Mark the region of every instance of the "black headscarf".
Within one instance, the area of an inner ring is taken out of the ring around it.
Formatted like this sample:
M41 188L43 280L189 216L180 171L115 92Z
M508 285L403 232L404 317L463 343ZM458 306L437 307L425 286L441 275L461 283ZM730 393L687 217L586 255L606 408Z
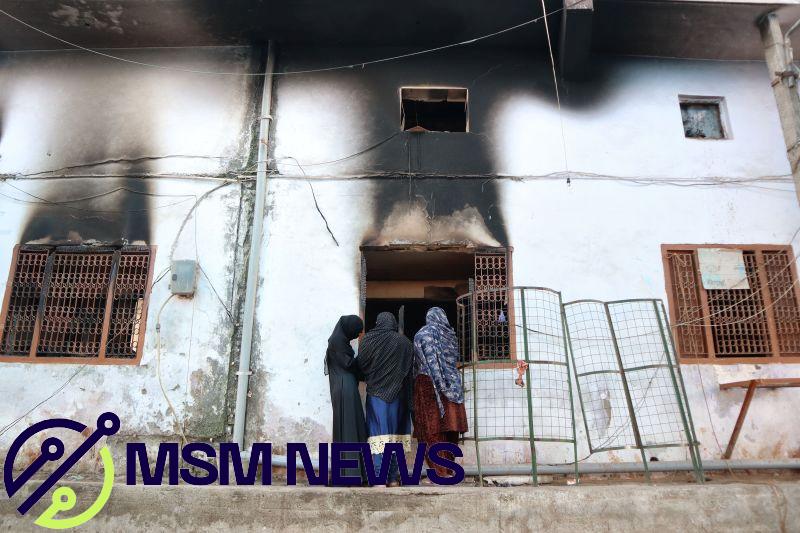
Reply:
M359 347L358 365L363 373L367 384L367 393L390 403L396 400L401 391L408 392L411 382L411 374L413 358L413 345L410 340L398 332L398 325L393 315L388 312L383 312L378 315L375 328L364 335ZM412 401L409 394L406 401Z
M356 366L354 357L355 353L349 342L357 337L363 329L363 322L359 316L355 315L348 315L346 316L341 316L328 340L328 347L326 352L325 365L325 376L329 373L328 368L329 360L331 360L347 370L354 371Z

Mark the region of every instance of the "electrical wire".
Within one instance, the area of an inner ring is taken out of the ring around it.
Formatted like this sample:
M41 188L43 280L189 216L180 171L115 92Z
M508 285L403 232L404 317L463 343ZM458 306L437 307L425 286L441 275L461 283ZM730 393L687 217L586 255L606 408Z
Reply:
M146 192L124 187L117 187L111 190L93 195L82 197L56 201L43 198L18 187L7 181L3 181L4 184L18 191L31 197L42 201L46 203L62 205L72 203L87 201L111 195L121 191L125 191L137 195L152 197L194 197L194 195L180 194L166 194Z
M161 391L172 413L176 428L184 444L188 442L176 410L168 395L163 383L161 371L161 327L160 320L161 314L168 303L169 303L176 294L171 294L162 304L156 316L156 349L157 365L156 369L158 381Z
M113 214L140 213L149 212L181 204L191 200L191 198L187 198L179 201L161 205L155 207L149 208L126 210L106 210L85 208L81 208L69 205L42 199L39 201L34 201L26 200L9 195L0 192L0 195L13 201L26 204L37 205L44 205L56 208L62 208L82 212L96 213Z
M232 325L235 321L232 313L225 303L216 289L213 284L210 278L205 271L199 261L197 263L199 269L211 288L213 292L224 309L229 318Z
M559 120L563 154L564 159L565 171L569 173L569 168L567 152L567 148L561 103L553 51L545 3L545 0L541 0L542 11L545 15L544 18L544 25L552 73ZM567 175L567 184L570 185L570 177Z
M306 179L306 181L311 191L313 201L316 209L321 218L323 219L326 229L330 235L337 247L341 246L340 245L334 234L331 229L329 224L327 218L322 211L318 203L314 189L312 184L310 180ZM294 160L295 164L299 167L304 176L306 175L305 171L303 168L295 158L290 156L280 159L289 159Z
M573 3L554 10L543 15L499 30L466 40L408 53L343 65L312 69L278 72L271 73L271 75L298 75L361 68L373 65L410 58L457 47L468 45L525 27L538 22L547 16L561 12L578 3L582 0ZM213 71L174 67L138 61L117 56L79 45L56 36L26 22L4 10L0 9L0 14L36 32L73 48L109 59L133 65L155 69L207 75L215 75L249 77L262 77L268 75L263 72L256 73L248 72Z
M132 158L117 158L66 166L51 170L46 170L21 174L21 176L28 177L34 177L43 174L50 174L63 171L111 164L126 163L134 163L146 161L153 161L163 159L179 158L194 159L205 159L222 160L228 158L220 156L196 155L174 154L156 156L143 156Z
M72 381L76 377L88 366L88 362L82 365L64 382L50 395L32 407L24 413L5 426L0 431L0 436L4 435L9 430L32 412L36 409L49 401L67 387Z

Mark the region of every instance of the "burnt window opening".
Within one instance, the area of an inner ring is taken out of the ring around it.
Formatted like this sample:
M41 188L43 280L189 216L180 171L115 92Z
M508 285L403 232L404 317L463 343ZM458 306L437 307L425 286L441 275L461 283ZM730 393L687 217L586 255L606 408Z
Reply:
M441 132L468 132L468 96L466 88L418 88L406 87L400 89L401 103L401 126L403 131L422 132L426 131Z
M697 139L709 139L716 140L729 138L729 129L726 124L724 99L719 97L679 96L682 121L686 138Z
M18 245L15 250L0 319L0 362L87 362L101 364L127 364L137 362L141 358L148 302L152 279L152 258L155 248L147 246L104 247L91 246L68 246L58 247Z
M411 339L425 323L427 310L434 306L442 307L456 332L461 362L478 361L509 365L515 358L514 348L513 293L508 289L511 285L511 250L502 248L468 249L456 247L438 250L388 249L377 247L362 247L362 309L366 331L373 329L378 313L386 311L393 313L398 319L402 332Z
M760 363L800 356L800 295L796 286L798 281L792 248L784 246L724 246L723 251L739 253L737 270L741 273L729 278L727 282L714 278L713 271L707 269L708 276L704 277L701 250L713 253L720 249L710 245L663 245L662 250L666 275L670 316L676 335L676 349L682 362L728 362ZM729 259L720 259L719 264L734 263Z

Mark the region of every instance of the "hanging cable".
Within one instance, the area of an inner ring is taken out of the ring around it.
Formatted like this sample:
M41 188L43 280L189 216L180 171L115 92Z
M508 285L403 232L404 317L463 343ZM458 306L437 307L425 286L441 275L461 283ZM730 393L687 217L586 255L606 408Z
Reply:
M351 69L388 62L400 60L471 44L498 36L505 33L514 31L538 22L548 15L557 14L575 4L570 4L540 16L509 27L466 40L408 53L343 65L313 69L278 72L270 73L274 75L297 75ZM174 67L138 61L117 56L79 45L56 36L26 22L5 11L0 9L1 14L28 28L45 36L73 48L109 59L143 67L196 74L250 77L263 77L266 73L211 71ZM579 0L576 4L583 0Z

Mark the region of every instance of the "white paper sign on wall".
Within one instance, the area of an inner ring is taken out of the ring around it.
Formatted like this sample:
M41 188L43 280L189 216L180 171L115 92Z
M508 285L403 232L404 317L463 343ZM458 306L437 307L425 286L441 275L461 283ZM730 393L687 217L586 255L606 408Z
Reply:
M698 248L699 267L701 272L702 284L705 289L749 289L743 254L741 250L714 248Z

